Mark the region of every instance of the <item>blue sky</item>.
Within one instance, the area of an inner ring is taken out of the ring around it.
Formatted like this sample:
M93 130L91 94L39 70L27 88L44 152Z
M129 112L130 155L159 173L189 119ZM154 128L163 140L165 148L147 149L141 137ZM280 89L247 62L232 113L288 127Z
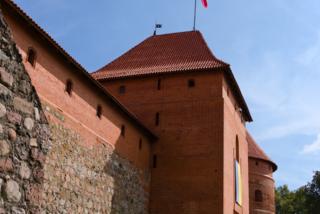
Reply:
M295 189L311 180L313 172L320 169L320 116L318 108L320 107L320 1L310 0L262 0L257 1L247 0L208 0L209 8L205 9L199 6L197 27L203 34L208 44L217 57L231 64L232 68L253 116L254 122L247 125L250 131L261 146L278 165L280 169L275 173L276 185L288 184L291 189ZM97 0L93 1L77 0L35 0L31 1L21 0L15 1L56 40L89 71L94 71L106 64L136 44L152 34L155 21L164 25L159 33L167 33L192 30L194 0L135 0L111 1Z

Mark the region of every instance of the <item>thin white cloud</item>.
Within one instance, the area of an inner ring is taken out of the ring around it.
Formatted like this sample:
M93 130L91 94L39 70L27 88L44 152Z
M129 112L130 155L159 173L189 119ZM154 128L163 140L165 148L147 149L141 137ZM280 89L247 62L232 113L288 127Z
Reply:
M269 115L261 119L253 124L258 127L260 122L262 128L256 132L256 138L260 141L265 141L295 135L318 135L320 128L320 116L318 112L318 106L320 106L320 100L314 97L318 97L320 73L320 32L313 35L313 39L309 38L310 43L300 50L293 59L288 58L285 53L273 52L266 53L263 59L254 66L251 67L250 72L246 71L244 83L246 89L245 94L252 108L258 116L263 115Z
M312 144L306 145L304 146L303 153L304 154L316 153L320 152L320 134L318 134L317 138Z

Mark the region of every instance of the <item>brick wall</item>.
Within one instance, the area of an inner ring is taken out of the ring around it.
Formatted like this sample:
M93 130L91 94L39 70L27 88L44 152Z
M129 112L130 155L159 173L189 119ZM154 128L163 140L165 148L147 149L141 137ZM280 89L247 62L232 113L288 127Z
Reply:
M242 119L239 110L239 106L235 100L234 95L225 79L224 78L223 83L222 94L224 102L224 127L223 131L224 135L223 141L224 149L224 162L223 160L224 168L224 213L229 214L233 214L235 209L239 214L241 213L245 214L249 212L249 188L248 181L249 183L248 172L248 144L246 138L246 132L245 125ZM243 191L242 195L243 199L243 205L239 207L235 200L235 170L236 150L236 141L237 137L239 144L239 152L240 156L239 161L241 167L242 183Z
M163 76L106 81L102 83L111 93L127 106L159 136L159 141L152 147L152 153L157 156L157 167L152 169L151 196L151 213L186 213L190 214L203 213L224 213L224 200L229 201L224 194L224 185L233 187L233 177L224 184L224 176L229 174L233 176L233 167L229 173L224 170L224 136L223 113L224 103L222 92L223 76L221 72L209 73L190 73L165 75ZM191 88L187 87L190 79L195 80L195 86ZM127 91L123 94L119 93L119 86L125 86ZM159 113L159 125L155 125L156 113ZM229 195L231 203L233 201L234 195ZM158 79L162 81L158 90ZM232 153L232 148L225 153ZM229 209L234 210L234 203ZM243 158L247 157L247 153Z
M274 190L275 186L272 174L273 174L273 166L268 162L250 157L249 162L249 170L250 200L250 213L254 214L271 213L275 213L275 192ZM257 200L255 193L257 191L261 191L262 196L262 200Z

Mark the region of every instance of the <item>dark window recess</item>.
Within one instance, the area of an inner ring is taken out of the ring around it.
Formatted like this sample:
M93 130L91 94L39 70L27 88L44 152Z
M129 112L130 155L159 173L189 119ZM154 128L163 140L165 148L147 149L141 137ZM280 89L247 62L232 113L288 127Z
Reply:
M119 87L119 93L122 94L126 93L126 87L123 85Z
M259 190L255 190L255 201L258 202L263 202L263 195L261 191Z
M97 117L101 119L102 115L102 108L99 104L97 107L97 109L96 113Z
M259 162L257 161L255 163L257 167L259 164Z
M190 79L189 81L188 79L188 87L191 88L195 87L195 80L194 79Z
M155 118L155 125L158 126L159 126L160 120L160 116L159 112L157 112Z
M29 48L27 55L27 61L33 66L35 66L36 58L36 52L33 48Z
M142 139L140 139L139 142L139 150L143 149L142 148Z
M153 155L153 168L156 168L157 166L157 155Z
M236 136L236 159L238 162L239 164L240 158L239 143L239 141L238 136Z
M121 127L121 136L125 136L125 126L123 124Z
M158 79L157 85L157 89L160 90L161 90L161 79Z
M67 80L65 90L69 95L70 97L72 95L73 85L72 81L71 80Z

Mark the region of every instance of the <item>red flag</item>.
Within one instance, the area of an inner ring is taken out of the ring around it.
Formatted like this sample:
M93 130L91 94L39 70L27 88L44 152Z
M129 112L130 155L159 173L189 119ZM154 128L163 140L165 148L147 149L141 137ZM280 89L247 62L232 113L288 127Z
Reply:
M207 0L201 0L204 7L207 8L208 6Z

